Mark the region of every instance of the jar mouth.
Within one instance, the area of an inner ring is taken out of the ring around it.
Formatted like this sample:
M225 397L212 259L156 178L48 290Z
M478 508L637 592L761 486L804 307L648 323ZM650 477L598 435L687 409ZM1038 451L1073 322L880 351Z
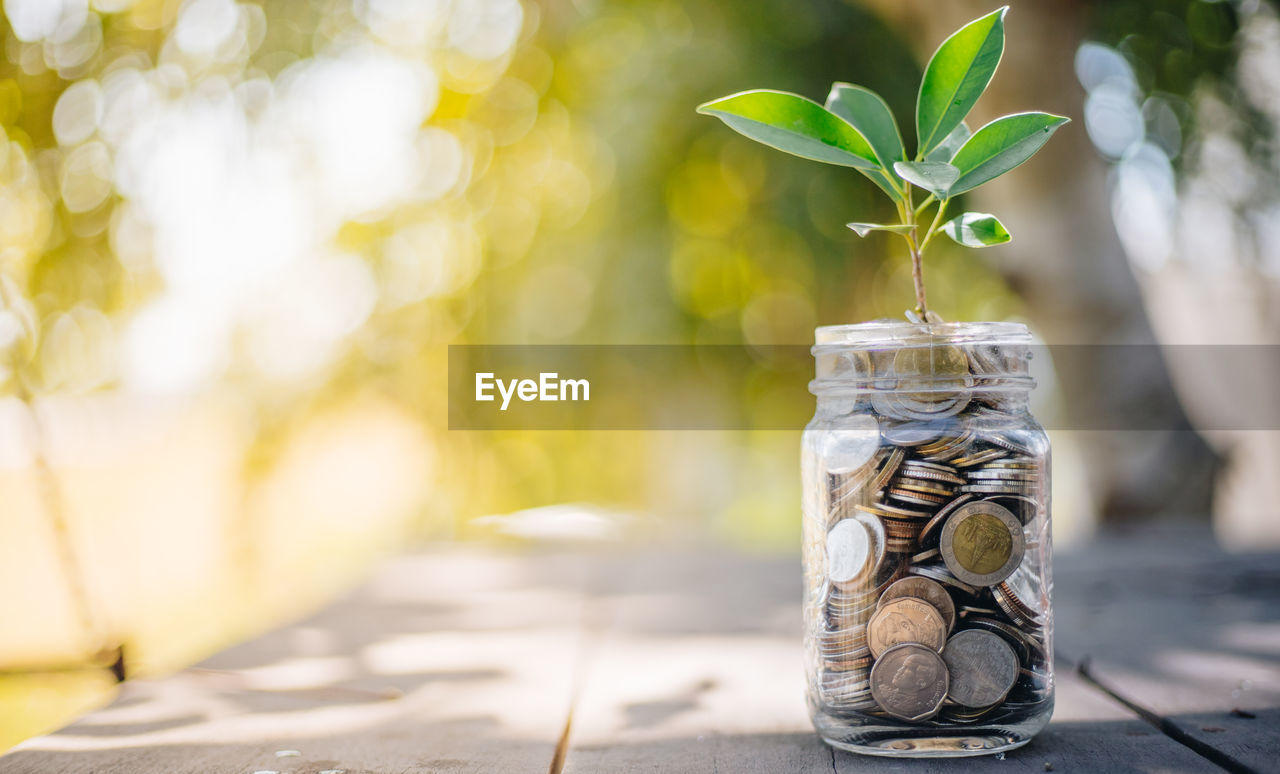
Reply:
M914 323L907 321L879 320L856 324L819 327L815 332L816 343L811 349L817 364L817 378L810 383L810 391L817 395L903 392L924 396L982 392L1028 392L1036 384L1029 372L1031 333L1024 324L1011 322Z
M990 322L966 322L914 323L904 320L883 319L853 324L822 326L815 329L814 355L821 348L831 346L871 349L925 346L931 345L977 343L996 345L1005 344L1028 344L1033 341L1029 329L1022 323L1000 321Z

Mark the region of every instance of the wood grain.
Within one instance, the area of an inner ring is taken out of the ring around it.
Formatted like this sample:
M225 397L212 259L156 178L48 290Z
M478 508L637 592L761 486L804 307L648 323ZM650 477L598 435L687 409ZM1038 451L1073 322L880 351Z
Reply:
M31 740L0 760L0 774L279 772L544 772L557 765L567 772L878 772L1045 771L1214 772L1214 754L1236 770L1273 771L1279 721L1277 556L1227 557L1200 535L1116 538L1058 558L1056 598L1059 652L1087 662L1100 687L1077 674L1075 661L1059 659L1056 715L1046 732L1005 758L904 762L831 751L812 732L804 706L800 648L800 573L797 559L749 557L704 549L515 554L453 546L390 562L356 592L317 615L253 640L165 679L128 683L117 701L57 733Z

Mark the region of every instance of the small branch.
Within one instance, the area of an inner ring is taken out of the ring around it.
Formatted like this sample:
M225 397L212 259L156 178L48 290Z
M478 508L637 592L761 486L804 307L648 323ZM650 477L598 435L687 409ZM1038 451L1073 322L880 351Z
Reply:
M921 251L915 233L910 233L908 237L908 244L910 252L912 268L912 275L916 298L918 312L923 319L927 318L928 310L923 278L923 269ZM906 184L906 196L904 218L904 225L915 225L915 217L918 212L912 203L912 185ZM927 204L932 195L924 200Z
M943 199L940 203L933 220L920 245L920 252L923 253L936 233L941 222L944 213L949 203L949 199Z
M916 295L917 311L923 319L927 319L928 310L923 277L923 270L921 250L916 247L913 239L911 247L912 276Z

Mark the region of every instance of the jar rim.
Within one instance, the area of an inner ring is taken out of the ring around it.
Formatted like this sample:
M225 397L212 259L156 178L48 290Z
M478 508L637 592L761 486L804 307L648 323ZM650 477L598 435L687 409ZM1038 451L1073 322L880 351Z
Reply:
M1001 321L924 323L915 323L905 320L881 319L861 323L821 326L815 329L815 349L831 345L860 347L875 346L917 346L922 344L955 343L1025 344L1032 342L1032 335L1024 323Z

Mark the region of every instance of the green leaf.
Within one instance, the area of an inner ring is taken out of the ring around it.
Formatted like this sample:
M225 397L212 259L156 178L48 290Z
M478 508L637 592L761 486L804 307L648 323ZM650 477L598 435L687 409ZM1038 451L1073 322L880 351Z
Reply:
M1005 116L995 120L978 130L955 155L952 162L961 172L960 177L950 191L953 196L975 188L1007 172L1025 162L1041 148L1058 128L1068 122L1068 118L1044 113L1030 112Z
M1011 240L1011 236L1000 221L993 215L984 213L966 212L946 222L942 227L949 237L959 244L967 247L980 248L1006 243Z
M971 136L972 132L966 123L962 121L947 137L925 156L925 161L941 161L950 162L956 153Z
M854 231L858 236L863 237L872 232L881 231L904 235L909 234L915 230L916 226L912 225L892 225L854 222L846 224L848 228Z
M940 200L948 197L950 189L961 174L959 169L947 162L896 162L894 167L899 176L911 183L927 190Z
M916 158L924 158L943 141L966 116L988 85L1002 56L1004 47L1004 17L1009 9L1005 6L964 26L944 41L934 54L926 68L919 91L916 117L918 145Z
M698 113L716 116L736 131L754 140L791 154L820 162L869 170L878 169L876 156L868 141L849 123L817 103L795 94L771 90L754 90L739 93L706 103L698 107Z
M825 108L849 123L865 137L873 149L881 167L888 171L892 169L895 162L906 160L905 150L901 134L890 108L878 94L861 86L838 82L833 85L826 102Z

